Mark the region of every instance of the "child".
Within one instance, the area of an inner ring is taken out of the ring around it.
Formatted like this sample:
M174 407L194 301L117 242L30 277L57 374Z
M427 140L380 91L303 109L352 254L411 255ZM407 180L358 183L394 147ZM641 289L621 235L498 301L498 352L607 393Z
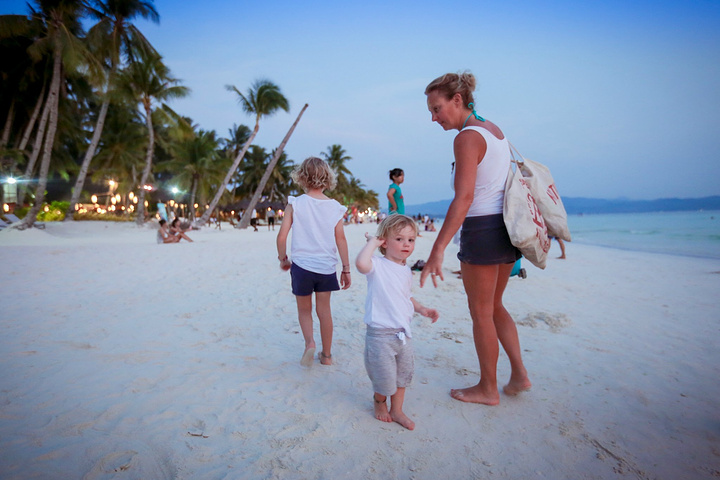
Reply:
M333 189L336 183L335 176L326 161L311 156L292 172L292 178L306 193L298 197L289 196L287 205L277 239L277 250L281 269L291 271L292 291L296 296L299 322L305 341L305 350L300 362L304 367L312 366L316 346L313 334L312 303L312 293L315 292L317 313L319 321L322 349L318 356L322 365L332 365L332 346L333 324L330 306L330 295L332 291L349 288L351 283L348 249L343 227L343 220L346 210L340 203L324 195L323 191ZM339 286L336 272L337 256L339 252L342 263L342 271ZM291 262L286 253L287 237L292 227Z
M356 258L356 268L368 278L368 290L366 302L365 321L367 325L365 356L365 365L374 389L374 412L377 419L386 422L394 421L411 430L416 426L402 411L406 386L411 382L414 366L414 355L412 346L410 324L413 311L430 318L434 324L440 316L436 310L424 307L411 296L412 273L405 261L414 251L417 228L415 221L408 216L397 214L388 217L381 222L376 237L366 234L367 243ZM384 258L372 254L378 246ZM391 396L391 406L388 412L386 397Z

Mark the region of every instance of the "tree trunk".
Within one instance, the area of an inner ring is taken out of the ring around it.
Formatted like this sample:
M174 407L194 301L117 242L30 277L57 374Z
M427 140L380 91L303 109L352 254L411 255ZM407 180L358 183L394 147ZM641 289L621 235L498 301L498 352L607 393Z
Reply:
M17 147L18 150L23 151L26 147L38 117L44 100L45 94L45 84L41 91L37 101L30 119L21 139Z
M301 117L306 109L308 108L308 104L305 104L298 116L281 143L275 152L275 154L268 165L264 174L237 228L245 229L249 225L252 212L261 197L262 192L278 161L284 150L284 149Z
M38 184L35 195L33 206L24 218L20 228L28 228L33 226L43 203L48 179L48 175L58 120L59 100L62 67L61 66L62 59L60 47L56 46L54 54L53 75L49 95L46 104L46 110L49 110L48 128L43 148L43 154L40 168Z
M20 182L18 185L18 204L23 205L26 191L28 188L27 184L33 176L35 165L42 149L42 145L44 140L50 113L50 101L49 94L47 99L45 99L45 104L36 135L31 153L23 177L24 182Z
M196 224L199 226L205 225L219 202L226 188L255 137L259 129L259 121L256 121L254 129L252 133L240 152L237 155L224 180L210 204Z
M145 212L145 195L146 191L144 187L150 175L154 151L154 133L151 115L151 109L149 105L146 105L146 122L149 133L149 139L146 157L146 163L141 178L139 190L138 206L136 222L137 226L142 226L144 222Z
M194 223L196 218L196 213L195 204L197 192L198 187L199 179L193 176L193 185L192 183L190 202L189 209L190 215L188 216L192 219L190 223Z
M15 106L16 100L13 98L10 105L2 135L0 139L0 148L4 148L8 145L12 124L14 120Z
M96 123L91 143L86 152L72 192L71 200L66 213L65 220L72 220L76 205L79 201L89 168L91 161L93 158L101 137L110 101L108 97L106 97L101 107Z

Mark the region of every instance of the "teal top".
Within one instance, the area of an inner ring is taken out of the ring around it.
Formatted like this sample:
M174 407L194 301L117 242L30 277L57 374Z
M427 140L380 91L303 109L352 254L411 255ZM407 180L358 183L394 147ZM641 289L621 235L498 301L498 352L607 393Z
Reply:
M394 201L397 206L397 210L392 210L392 205L389 205L389 213L392 214L396 213L405 214L404 201L402 193L400 186L393 182L389 187L388 190L395 189L393 196Z

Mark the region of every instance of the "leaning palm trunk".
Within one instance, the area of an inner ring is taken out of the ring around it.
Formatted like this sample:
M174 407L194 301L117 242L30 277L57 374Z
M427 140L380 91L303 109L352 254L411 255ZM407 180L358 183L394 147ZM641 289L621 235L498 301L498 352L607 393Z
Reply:
M45 102L45 103L35 139L33 143L33 148L25 170L23 178L25 182L19 184L18 191L18 204L24 204L25 192L27 188L23 183L29 182L33 175L36 163L40 153L41 152L50 113L50 107L48 109L49 95Z
M101 107L97 120L91 143L86 152L76 181L72 193L71 199L66 213L65 220L72 220L76 205L79 201L82 190L84 185L91 161L99 144L110 101L106 96Z
M242 150L238 154L235 159L226 176L208 207L205 211L200 219L195 224L199 226L207 224L212 213L218 204L232 177L235 173L239 165L255 137L259 129L259 122L256 122L254 129L247 141L243 146Z
M43 155L40 168L38 184L35 195L33 206L24 218L19 228L28 228L33 226L44 200L48 177L49 167L51 159L55 136L57 128L61 74L61 64L62 60L60 46L55 48L54 56L53 75L50 90L45 109L49 111L48 129L43 148Z
M32 132L39 116L44 99L45 93L45 85L43 87L37 101L30 119L27 126L24 131L23 135L17 147L18 150L23 151L26 147Z
M197 193L198 185L199 181L198 178L193 177L193 181L191 191L189 210L189 217L191 218L191 222L195 222L196 214L195 204Z
M149 134L149 139L146 157L146 161L140 182L137 215L136 224L139 226L143 225L145 214L145 193L146 191L144 187L146 184L150 175L154 151L154 133L151 115L151 110L149 106L146 106L146 121Z
M13 98L10 105L2 135L0 139L0 148L5 148L8 144L10 136L10 133L14 119L15 113L15 106L16 100Z
M285 147L305 110L308 108L308 104L305 104L298 116L281 143L275 152L275 154L268 165L252 198L237 228L245 229L250 224L251 213L257 204L266 185L279 159L283 152Z

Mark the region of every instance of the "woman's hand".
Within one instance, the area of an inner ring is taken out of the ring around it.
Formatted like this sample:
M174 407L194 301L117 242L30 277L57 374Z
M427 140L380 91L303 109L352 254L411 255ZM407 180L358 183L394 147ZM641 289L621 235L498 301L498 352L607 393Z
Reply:
M437 277L444 281L444 278L442 272L442 266L444 255L444 253L433 250L421 272L420 279L420 286L423 287L428 274L432 280L433 284L437 289Z

